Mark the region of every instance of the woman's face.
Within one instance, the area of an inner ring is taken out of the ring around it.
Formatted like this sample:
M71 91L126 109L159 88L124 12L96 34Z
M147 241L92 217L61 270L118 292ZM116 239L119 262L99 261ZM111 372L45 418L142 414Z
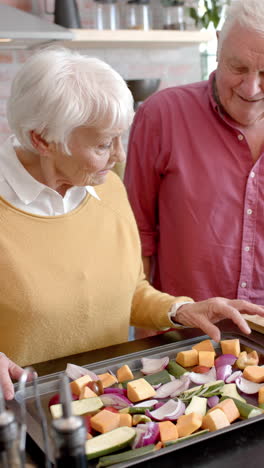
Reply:
M232 28L223 42L219 55L219 61L216 73L216 85L219 99L221 104L225 110L235 121L244 126L251 126L263 119L264 115L264 49L263 45L264 37L264 33L248 30L237 25Z
M95 128L79 127L73 130L69 139L68 145L71 155L69 156L56 145L56 150L53 155L57 173L61 182L76 186L97 185L104 183L107 174L114 166L117 162L121 162L125 160L125 154L121 139L122 130L118 129L104 130L100 130Z

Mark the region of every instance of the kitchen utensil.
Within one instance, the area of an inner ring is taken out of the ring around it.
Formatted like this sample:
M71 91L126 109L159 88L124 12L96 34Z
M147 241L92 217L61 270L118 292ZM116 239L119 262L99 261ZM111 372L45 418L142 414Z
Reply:
M49 11L47 3L47 0L45 0L45 14L54 14L54 23L62 26L68 28L81 28L81 23L78 6L75 0L55 0L55 4L54 11Z
M135 108L137 108L139 104L152 94L159 88L160 82L161 80L158 78L145 78L143 79L130 79L126 80L127 85L131 92L133 96L135 103Z

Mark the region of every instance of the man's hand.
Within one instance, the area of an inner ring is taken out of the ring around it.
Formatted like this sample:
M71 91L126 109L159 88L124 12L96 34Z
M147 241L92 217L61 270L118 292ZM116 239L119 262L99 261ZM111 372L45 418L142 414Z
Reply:
M14 389L12 379L18 380L23 372L23 369L10 360L4 353L0 353L0 384L2 388L4 397L7 401L13 399L14 395Z
M253 304L243 300L231 300L219 297L213 298L201 302L185 304L178 309L175 320L183 325L199 328L212 338L216 342L220 341L221 335L220 329L213 324L225 319L230 319L238 326L243 333L247 334L251 333L251 330L241 314L242 313L253 315L257 314L264 317L264 307Z

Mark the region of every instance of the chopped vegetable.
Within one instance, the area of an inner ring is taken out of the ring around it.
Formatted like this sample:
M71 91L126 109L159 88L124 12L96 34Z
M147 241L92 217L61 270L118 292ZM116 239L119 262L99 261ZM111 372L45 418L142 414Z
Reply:
M259 357L256 351L251 351L253 352L248 353L245 351L244 351L240 353L238 358L236 362L236 365L239 369L244 370L247 366L254 365L258 365L259 361Z
M161 371L166 368L169 362L169 357L166 357L158 359L142 358L142 367L141 372L144 374L154 374Z
M240 344L239 339L232 339L228 340L221 340L220 343L222 351L222 354L230 354L236 356L238 359L238 357L240 353Z
M159 408L153 411L146 411L146 415L157 421L172 420L177 420L185 411L185 406L183 402L179 399L177 402L171 399L170 399Z
M225 365L217 367L216 371L216 375L217 379L226 381L228 378L232 373L232 366L228 364Z
M173 445L180 442L190 439L194 437L203 435L209 432L209 430L207 429L203 429L205 430L198 431L190 435L176 439L176 440L165 442L165 444L163 445L168 446Z
M230 423L225 413L220 409L219 408L215 409L214 408L204 416L202 423L202 428L207 429L209 429L209 431L213 431L226 427L230 425Z
M198 365L198 351L195 349L190 349L192 350L183 351L179 352L176 357L176 362L182 366L185 367L190 367Z
M192 412L192 413L185 415L180 416L178 420L176 425L178 432L179 437L184 437L189 435L196 431L201 427L203 419L203 417L199 414Z
M187 373L189 372L183 367L175 362L176 361L170 360L167 366L167 371L172 375L177 378L178 378Z
M237 388L235 383L229 383L231 384L226 384L222 387L221 392L220 392L222 396L233 398L235 398L243 402L246 402L246 400L238 393Z
M240 414L241 418L246 419L247 419L263 414L263 411L259 408L254 406L235 398L232 398L237 407ZM221 399L221 401L228 397L224 396Z
M130 445L135 437L136 433L134 428L126 427L120 427L107 433L94 437L86 442L86 453L88 460L92 459L115 452L124 448Z
M204 416L206 413L207 403L207 399L202 397L194 396L193 396L190 403L186 409L185 412L185 414L189 414L193 412L202 415L200 416Z
M248 380L241 376L236 379L236 384L239 390L246 394L254 394L258 392L262 386L262 384L256 383Z
M156 445L153 444L131 450L126 451L119 454L115 454L102 457L101 456L98 463L95 468L100 468L110 466L114 464L125 462L139 457L150 453L155 451L155 446Z
M197 374L199 373L191 372L189 375L189 377L193 383L201 385L202 384L208 383L216 381L216 372L215 367L213 367L208 371L210 372L205 373Z
M233 366L237 359L237 358L235 355L231 354L223 354L221 355L215 359L215 366L216 368L220 367L224 365L229 365Z
M191 381L189 376L190 374L186 375L184 375L180 377L180 378L173 381L167 383L159 387L156 391L156 398L160 398L175 397L179 395L181 393L189 388Z

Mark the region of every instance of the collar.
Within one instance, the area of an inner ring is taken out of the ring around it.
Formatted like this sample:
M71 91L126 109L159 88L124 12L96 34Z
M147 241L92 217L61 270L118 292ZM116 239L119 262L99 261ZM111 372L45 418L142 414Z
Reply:
M31 176L21 163L17 157L14 147L19 146L18 140L13 135L9 137L0 150L1 166L1 171L2 175L12 188L23 203L27 205L33 202L43 190L54 190L39 182ZM78 190L85 190L92 196L98 200L100 200L99 196L98 196L94 187L88 185L84 187L73 187L69 190L73 189Z

